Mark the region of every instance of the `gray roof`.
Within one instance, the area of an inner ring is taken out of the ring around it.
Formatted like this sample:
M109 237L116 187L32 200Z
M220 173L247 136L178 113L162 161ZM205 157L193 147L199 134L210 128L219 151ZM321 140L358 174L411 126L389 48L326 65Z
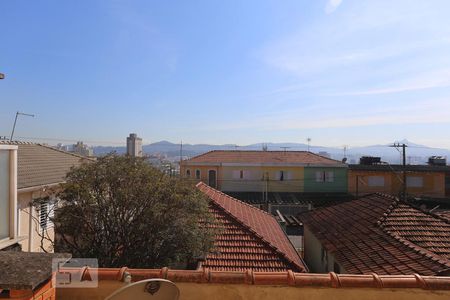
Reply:
M52 275L52 262L54 258L61 262L66 262L71 258L71 254L45 253L38 253L14 251L0 251L0 269L2 270L0 273L0 289L33 290L41 284L50 279Z
M54 184L64 182L67 172L74 166L79 166L81 163L91 161L92 159L63 151L45 145L25 142L15 142L1 141L0 144L18 145L18 184L17 188L20 189L36 186Z

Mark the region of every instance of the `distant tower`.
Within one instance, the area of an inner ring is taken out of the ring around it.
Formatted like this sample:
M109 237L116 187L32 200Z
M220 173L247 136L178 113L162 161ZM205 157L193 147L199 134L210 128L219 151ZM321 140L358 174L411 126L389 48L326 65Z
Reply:
M127 154L134 157L142 157L143 153L142 148L142 138L137 137L137 134L133 133L130 133L129 137L127 137Z

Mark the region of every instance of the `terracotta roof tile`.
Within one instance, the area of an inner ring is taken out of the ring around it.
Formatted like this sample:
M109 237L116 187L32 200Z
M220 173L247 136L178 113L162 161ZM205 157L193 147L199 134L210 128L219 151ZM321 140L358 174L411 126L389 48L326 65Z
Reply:
M214 270L231 270L240 271L250 269L254 271L265 271L270 272L291 270L305 272L307 268L274 217L259 209L231 197L210 187L203 183L198 183L197 188L210 198L210 209L218 223L221 230L215 238L215 252L209 253L201 264L203 268Z
M339 161L328 158L306 151L248 151L226 150L214 150L194 157L184 161L184 163L230 163L261 164L286 164L286 163L327 165L334 166L346 166Z
M67 268L63 267L61 271L70 273L73 278L80 278L84 280L91 278L91 273L96 274L100 281L108 281L113 280L124 281L125 276L131 276L132 282L150 278L162 278L177 282L182 282L204 284L236 284L259 285L286 286L304 287L313 288L362 288L395 289L412 288L428 290L450 290L450 277L423 276L418 274L410 275L380 275L374 274L360 275L338 274L332 273L324 274L320 274L285 272L275 272L233 271L234 272L222 271L212 271L207 269L197 270L172 270L167 268L157 269L128 269L127 267L117 268L104 268L98 269L85 267L83 268Z
M333 206L319 209L300 215L300 218L308 229L319 239L326 249L334 254L338 262L342 264L346 271L352 273L371 273L396 275L417 273L424 275L436 275L450 270L450 263L447 246L450 242L449 225L444 219L429 213L423 212L406 203L400 203L392 197L379 194L373 194L362 198Z

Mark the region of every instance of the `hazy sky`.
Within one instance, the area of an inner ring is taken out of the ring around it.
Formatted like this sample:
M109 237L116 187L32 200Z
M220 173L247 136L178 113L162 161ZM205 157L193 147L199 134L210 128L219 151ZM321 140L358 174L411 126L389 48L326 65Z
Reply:
M305 142L307 137L312 137L312 144L331 146L353 146L386 143L405 138L417 143L450 148L450 1L375 0L371 1L350 0L234 1L145 1L106 1L15 0L0 2L0 70L7 77L0 81L0 135L9 135L16 110L36 114L35 118L20 118L15 132L18 137L84 140L91 144L124 144L127 133L136 132L146 143L162 140L190 143L224 143L247 144L258 142Z

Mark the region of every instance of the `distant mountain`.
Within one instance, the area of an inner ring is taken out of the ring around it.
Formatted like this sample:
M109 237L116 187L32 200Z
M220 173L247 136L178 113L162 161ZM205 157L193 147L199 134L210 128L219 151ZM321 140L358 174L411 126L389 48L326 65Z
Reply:
M306 151L309 145L302 143L256 143L244 146L238 146L231 144L216 145L204 144L182 144L182 153L183 157L190 157L214 150L262 150L265 144L268 150L276 151L286 149L286 151ZM356 147L347 149L346 155L350 163L358 163L360 156L379 156L384 161L391 163L400 163L400 152L394 148L389 146L393 144L367 146L365 147ZM426 163L429 156L445 156L450 158L450 151L447 149L433 148L413 143L407 140L400 140L395 143L404 143L408 145L406 150L408 163L415 164ZM170 157L180 157L180 145L166 141L160 141L143 146L143 152L147 154L164 154ZM317 146L310 146L310 151L315 153L326 152L331 158L341 160L344 156L344 150L340 148ZM96 146L94 149L94 154L100 156L112 152L122 154L126 152L126 147L114 147Z

